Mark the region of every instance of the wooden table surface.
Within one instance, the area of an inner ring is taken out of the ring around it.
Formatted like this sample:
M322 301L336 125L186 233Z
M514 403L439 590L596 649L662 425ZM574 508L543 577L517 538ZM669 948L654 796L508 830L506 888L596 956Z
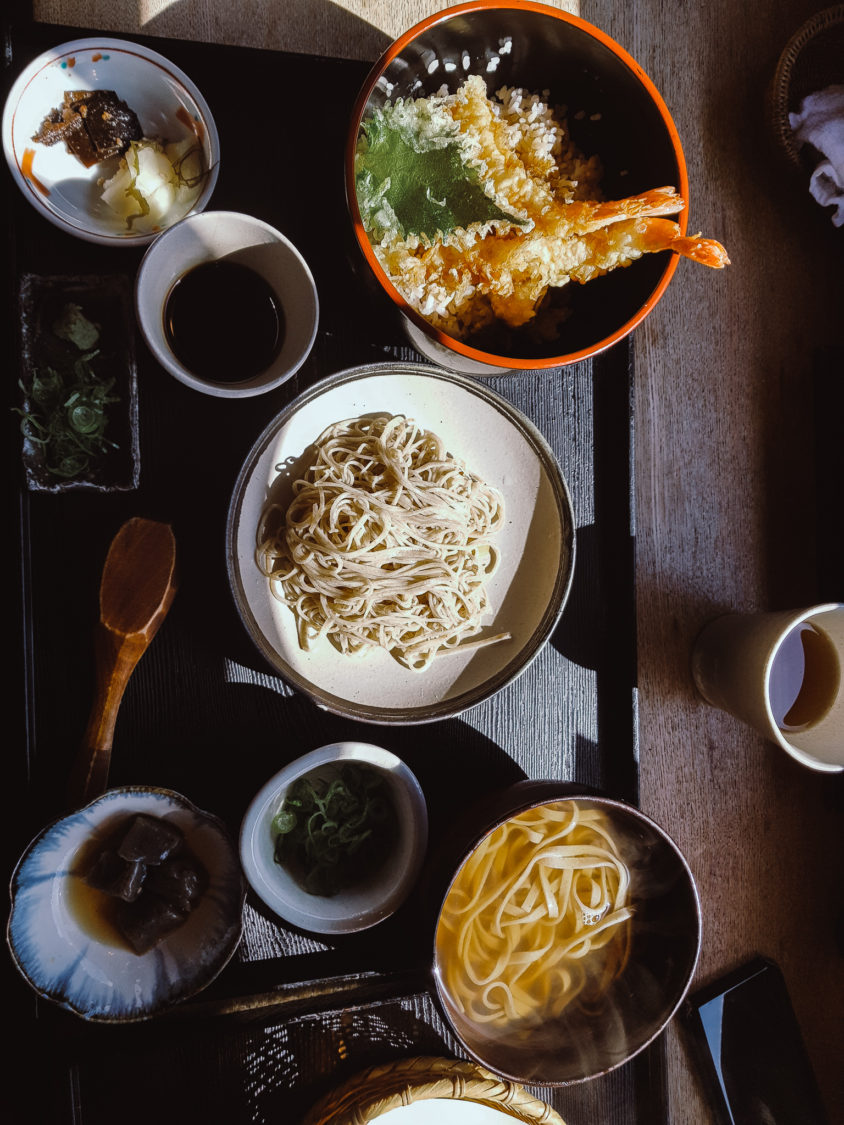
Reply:
M775 747L697 699L688 672L689 647L702 623L726 609L785 608L844 598L844 570L840 568L841 480L829 481L842 461L825 457L823 442L844 442L840 412L814 418L817 364L842 366L844 237L814 203L804 185L790 181L766 133L765 97L778 57L792 33L824 5L807 0L692 0L679 6L662 0L585 0L558 4L600 26L636 58L663 94L683 141L691 184L690 227L725 243L733 265L717 274L683 261L659 306L635 333L636 408L636 545L641 804L683 848L699 884L704 921L703 947L695 986L705 984L758 952L777 961L783 970L831 1121L844 1121L841 1018L844 998L844 915L842 911L842 776L817 775L796 765ZM135 6L116 0L34 0L35 19L116 31L374 60L392 37L447 4L434 0L143 0ZM675 1025L666 1032L672 1125L710 1120L686 1043Z

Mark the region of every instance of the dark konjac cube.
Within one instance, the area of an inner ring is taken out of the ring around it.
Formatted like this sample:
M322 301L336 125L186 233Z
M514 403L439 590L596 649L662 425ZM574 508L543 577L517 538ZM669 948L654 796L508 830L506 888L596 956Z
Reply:
M139 955L146 953L186 920L189 914L198 907L210 881L205 867L193 853L180 827L166 819L138 812L120 821L105 841L85 873L86 883L110 896L109 916L119 932L131 948Z
M145 886L145 890L160 897L175 909L186 914L196 905L204 889L204 872L198 863L191 857L175 857L166 860L160 865L149 868Z
M121 858L130 862L143 862L150 865L160 864L184 842L184 835L178 826L160 818L139 813L132 820L117 850L118 854Z
M89 885L107 894L128 901L132 901L137 898L143 887L146 870L146 865L141 861L129 862L121 858L114 850L107 849L102 851L86 876L86 880Z
M156 895L145 893L132 903L121 903L117 918L119 929L136 953L143 954L153 948L169 933L182 924L186 914Z

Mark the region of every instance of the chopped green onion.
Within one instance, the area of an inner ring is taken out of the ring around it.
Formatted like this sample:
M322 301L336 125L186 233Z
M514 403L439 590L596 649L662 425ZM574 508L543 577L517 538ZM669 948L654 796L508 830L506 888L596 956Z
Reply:
M275 838L275 858L307 892L317 895L330 896L371 876L386 860L397 833L397 822L386 779L374 769L344 762L337 776L329 781L315 774L302 777L293 784L271 825Z
M90 347L99 338L99 329L84 316L79 306L68 302L62 309L51 330L56 338L64 342L65 353L62 357L54 350L56 361L61 357L61 367L45 366L34 371L30 387L18 383L29 400L28 406L12 408L22 418L21 429L25 437L43 450L46 473L64 479L78 478L93 468L99 459L118 446L106 436L109 405L120 400L113 392L114 381L103 378L92 365L100 353Z

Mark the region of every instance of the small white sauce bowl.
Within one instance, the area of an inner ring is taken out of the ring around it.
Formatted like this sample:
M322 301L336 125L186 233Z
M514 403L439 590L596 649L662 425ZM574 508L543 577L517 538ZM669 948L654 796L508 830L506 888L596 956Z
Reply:
M428 822L426 800L416 777L397 756L377 746L355 742L340 742L321 747L287 765L264 785L248 807L240 831L240 860L248 881L258 897L282 919L308 932L323 934L342 934L365 930L393 914L409 894L419 874L427 850ZM399 827L399 839L383 867L365 882L333 896L317 896L304 891L274 857L276 839L271 824L292 784L306 774L331 777L342 763L358 763L382 773L389 785Z
M135 309L140 330L155 359L174 377L191 388L216 397L229 398L251 397L273 390L292 377L304 362L313 347L318 326L319 306L316 285L308 264L293 244L280 232L258 218L230 211L207 211L189 216L160 235L146 250L137 274L135 288ZM164 314L169 294L178 280L199 264L225 259L253 269L270 285L282 307L285 320L285 334L280 351L267 369L250 379L229 382L205 380L190 371L177 359L166 338Z

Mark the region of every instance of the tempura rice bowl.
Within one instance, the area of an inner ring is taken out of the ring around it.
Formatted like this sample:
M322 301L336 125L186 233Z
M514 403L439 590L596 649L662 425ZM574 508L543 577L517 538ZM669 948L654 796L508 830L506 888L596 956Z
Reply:
M496 322L460 339L446 318L423 316L411 293L401 292L363 224L367 201L360 198L355 183L356 151L362 129L376 114L400 100L428 98L440 92L455 94L470 76L482 75L490 98L503 88L524 90L523 133L535 137L547 127L547 114L537 114L537 99L567 123L571 142L563 141L562 176L572 181L572 199L589 198L599 173L602 198L615 200L668 184L688 200L688 182L679 137L661 96L634 60L599 29L556 8L516 0L494 5L482 0L446 10L416 25L393 43L368 75L353 111L346 153L346 189L355 240L364 259L364 274L394 302L416 347L444 367L483 375L516 368L529 369L557 366L591 357L626 336L655 307L676 268L677 254L649 254L588 284L565 284L566 317L543 334ZM686 232L686 211L673 217ZM506 187L495 184L496 199L506 198ZM548 139L540 136L536 148L547 147ZM511 122L518 124L518 106Z

